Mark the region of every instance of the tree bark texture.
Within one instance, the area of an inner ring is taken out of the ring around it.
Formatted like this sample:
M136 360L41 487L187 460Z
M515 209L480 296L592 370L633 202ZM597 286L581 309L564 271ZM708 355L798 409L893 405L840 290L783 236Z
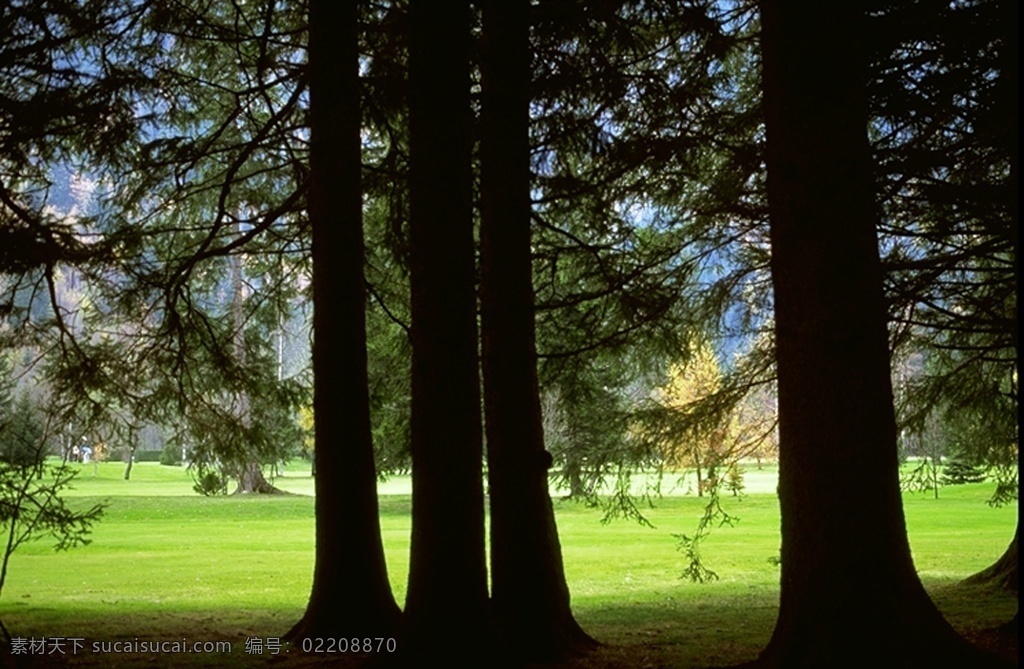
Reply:
M365 319L366 298L362 220L360 112L357 39L357 2L310 1L309 30L310 119L311 126L309 212L312 230L313 284L313 345L316 494L316 549L313 586L305 615L289 633L291 637L386 637L395 635L401 615L390 589L381 539L369 408Z
M911 559L899 489L896 438L881 268L875 233L877 218L867 137L865 31L863 3L794 3L766 0L761 3L764 90L780 421L780 501L782 516L782 567L780 612L773 637L758 662L763 667L871 666L878 664L895 667L986 666L994 661L983 657L951 630L922 588Z
M491 646L488 617L482 472L482 435L477 340L471 161L472 122L469 94L469 3L461 2L442 3L414 0L410 4L410 43L409 70L412 359L412 399L411 434L413 491L411 549L403 647L406 657L426 666L436 654L443 665L452 655L451 634L457 634L460 653L471 657Z
M490 510L491 606L498 629L516 655L533 660L550 660L570 655L594 643L578 625L572 614L548 484L549 453L545 450L537 376L530 238L529 91L530 69L528 0L491 1L483 3L481 179L481 327Z

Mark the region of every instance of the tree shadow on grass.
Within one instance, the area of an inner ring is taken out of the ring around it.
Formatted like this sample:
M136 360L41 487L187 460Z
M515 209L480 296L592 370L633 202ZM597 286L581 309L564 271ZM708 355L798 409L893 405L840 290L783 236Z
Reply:
M667 597L660 603L635 603L581 610L579 617L585 629L604 644L588 656L558 665L533 665L531 669L675 669L733 666L756 659L771 637L778 612L778 601L776 593L682 602L676 602ZM926 589L953 626L972 643L1016 665L1019 656L1016 628L1008 629L1005 624L1017 611L1017 595L996 589L965 586L952 579L926 580Z
M610 605L576 606L581 625L602 644L588 655L557 664L532 664L525 669L679 669L730 666L754 660L770 639L777 615L777 593L753 593L747 596L714 597L710 588L706 598L699 597L701 586L694 586L697 597L682 601L667 595L658 601L636 601ZM250 611L243 622L236 610L190 612L165 616L150 614L146 620L133 619L139 639L196 640L226 639L234 643L231 655L221 655L83 654L74 658L35 657L25 664L13 664L10 656L0 658L0 668L50 669L57 667L114 667L119 669L222 666L230 668L303 669L310 667L360 667L367 656L303 653L298 645L276 655L244 653L247 636L279 636L287 626L280 612ZM992 589L964 586L951 579L926 579L927 590L956 629L972 642L1015 664L1018 656L1017 637L994 629L1014 616L1018 600L1014 594ZM96 620L75 617L76 627L90 630L89 639L114 639L103 630L121 630L116 638L131 638L122 632L133 627L130 619L97 611ZM451 667L474 666L474 658L462 657L453 649ZM58 636L72 631L41 629L32 631L37 635Z

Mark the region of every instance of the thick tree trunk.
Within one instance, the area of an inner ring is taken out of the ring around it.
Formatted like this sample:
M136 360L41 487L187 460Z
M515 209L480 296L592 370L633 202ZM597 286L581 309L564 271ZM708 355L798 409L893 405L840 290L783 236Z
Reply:
M779 493L782 516L782 566L780 611L775 631L758 664L769 667L885 666L889 667L988 666L995 661L982 656L952 631L923 590L911 560L899 490L896 434L880 264L875 231L877 219L867 135L864 5L857 3L795 3L762 1L764 90L780 417Z
M1004 1L1000 5L999 39L1004 43L1000 53L999 68L1001 72L996 84L1000 131L1005 138L1010 160L1010 172L1007 184L1009 189L1008 208L1014 217L1011 224L1013 257L1016 276L1020 277L1019 250L1019 56L1019 2ZM1019 554L1018 550L1019 518L1014 537L1005 552L993 565L965 580L966 584L993 584L1008 590L1019 591ZM1020 356L1019 327L1016 308L1010 328L1012 332L1018 371ZM1007 626L1015 630L1018 613ZM1015 380L1014 391L1018 387Z
M530 62L528 0L491 0L483 4L484 40L482 65L483 89L481 156L481 281L482 345L490 508L492 609L498 629L515 655L533 660L551 660L570 655L594 643L573 619L548 484L551 455L545 450L536 366L530 235L530 178L528 120Z
M362 223L360 117L356 2L332 3L328 0L311 0L309 30L310 114L311 138L309 212L313 235L313 343L316 512L316 551L312 590L304 617L289 631L290 638L319 637L390 637L396 635L400 613L390 588L381 538L369 409L365 319L364 249Z
M582 465L578 460L573 459L565 465L566 475L569 485L569 492L566 498L575 499L582 499L586 497L588 492L588 488L584 481Z
M284 494L283 490L279 489L268 481L263 474L261 464L251 462L241 466L238 475L238 484L233 494Z
M494 641L488 617L482 470L482 438L476 319L475 264L472 209L471 122L469 91L469 5L466 1L441 3L413 0L410 4L410 41L409 70L412 359L411 433L413 493L410 569L405 614L404 662L425 666L445 666L454 652L463 657L489 656ZM449 644L457 639L457 651Z

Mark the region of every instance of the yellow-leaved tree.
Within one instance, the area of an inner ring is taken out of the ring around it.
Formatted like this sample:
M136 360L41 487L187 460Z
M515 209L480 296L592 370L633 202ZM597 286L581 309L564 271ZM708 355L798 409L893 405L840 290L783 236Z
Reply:
M660 440L663 460L668 467L674 469L694 468L696 474L698 495L702 495L723 460L729 418L711 410L716 395L721 389L723 376L717 355L705 339L694 344L685 359L670 366L666 383L655 392L655 399L673 416L669 426L661 431Z
M693 469L696 475L698 496L721 481L736 494L742 486L742 475L739 463L742 458L756 458L758 463L773 452L775 415L772 390L765 388L736 388L729 384L717 354L706 339L697 339L682 359L669 367L666 382L656 390L653 397L660 410L657 418L644 427L644 436L657 442L665 466L671 469Z

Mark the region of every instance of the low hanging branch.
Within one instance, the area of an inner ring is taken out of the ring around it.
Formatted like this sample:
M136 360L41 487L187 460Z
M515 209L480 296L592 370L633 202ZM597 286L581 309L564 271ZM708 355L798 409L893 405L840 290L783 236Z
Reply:
M69 508L60 494L68 489L78 472L66 463L48 465L42 457L29 464L23 465L0 462L0 528L4 529L3 555L0 559L0 595L5 584L11 555L24 543L48 537L55 539L54 549L60 551L90 543L89 535L95 522L99 520L104 510L104 504L97 504L83 510ZM0 630L6 643L10 643L11 637L6 627L0 621Z

